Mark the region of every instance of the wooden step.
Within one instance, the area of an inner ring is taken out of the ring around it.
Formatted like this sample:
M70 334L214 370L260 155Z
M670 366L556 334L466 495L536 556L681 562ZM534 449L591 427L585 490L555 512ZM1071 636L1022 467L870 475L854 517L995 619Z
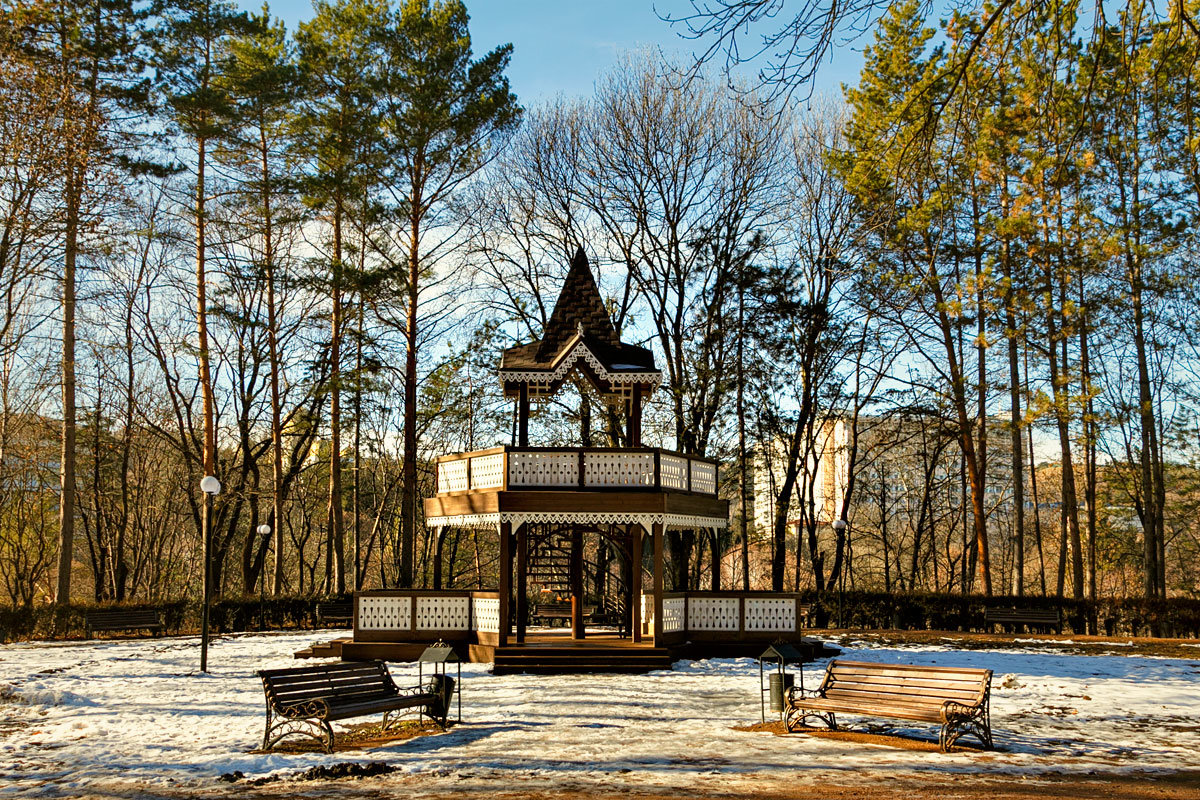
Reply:
M343 645L352 642L352 639L346 638L342 638L323 643L316 643L294 653L294 659L311 658L341 658Z
M643 673L651 671L671 669L671 652L665 648L639 647L535 646L512 646L495 649L493 674L555 674L578 673Z

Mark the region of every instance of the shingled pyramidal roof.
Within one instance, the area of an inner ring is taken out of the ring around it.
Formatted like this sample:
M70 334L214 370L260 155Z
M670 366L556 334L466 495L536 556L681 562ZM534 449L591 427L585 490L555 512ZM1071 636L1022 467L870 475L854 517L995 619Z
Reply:
M538 378L558 383L574 351L581 345L588 350L607 375L592 376L610 385L601 389L613 389L626 382L646 383L646 376L660 376L654 365L653 354L647 349L621 342L604 304L582 246L575 255L541 340L513 347L504 351L500 365L500 378L506 383L528 381L528 373L549 373Z

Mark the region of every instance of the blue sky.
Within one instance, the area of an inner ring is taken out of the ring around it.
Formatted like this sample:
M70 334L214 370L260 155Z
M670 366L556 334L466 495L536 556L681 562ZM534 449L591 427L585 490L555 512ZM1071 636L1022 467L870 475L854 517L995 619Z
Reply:
M682 58L691 54L694 44L679 37L674 29L656 17L654 2L661 11L682 11L688 8L687 0L465 0L471 17L472 43L477 54L499 45L510 41L515 48L509 72L511 86L522 104L528 106L559 95L574 97L590 95L597 76L614 63L619 52L650 45ZM837 93L841 81L855 81L860 62L861 41L838 49L833 61L824 65L815 87L819 93ZM290 27L312 15L311 0L271 0L272 13L286 20ZM261 9L261 0L237 0L244 9Z

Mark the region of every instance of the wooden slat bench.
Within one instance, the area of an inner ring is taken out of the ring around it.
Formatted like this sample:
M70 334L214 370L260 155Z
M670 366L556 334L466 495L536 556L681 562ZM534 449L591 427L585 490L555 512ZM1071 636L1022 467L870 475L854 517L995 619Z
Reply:
M382 712L384 729L391 725L393 712L416 708L422 715L426 715L445 728L455 679L436 674L427 686L402 689L395 685L383 661L361 662L339 662L294 668L263 670L257 672L263 683L266 702L266 727L262 749L269 750L288 735L301 735L311 737L320 743L328 753L333 751L334 735L330 722Z
M1059 609L1046 609L1003 607L987 607L985 611L985 621L987 629L991 630L995 625L999 625L1006 629L1009 627L1024 626L1028 629L1035 628L1050 628L1060 633L1062 629L1062 621Z
M87 638L91 640L93 633L103 631L127 631L148 630L156 636L161 635L164 630L160 612L155 609L132 610L120 609L111 610L93 610L85 611L85 628Z
M329 626L333 624L352 625L354 609L353 603L322 602L316 604L315 614L318 626Z
M835 713L894 718L940 724L939 746L946 752L962 735L972 734L989 750L992 746L990 719L990 684L992 671L984 669L873 663L842 660L831 660L819 689L806 692L797 688L789 689L785 719L786 730L793 731L804 725L809 718L819 719L832 730L837 730Z
M570 621L572 617L571 603L544 603L535 605L531 615L533 619L545 620L549 621L560 620ZM583 616L585 621L590 621L595 615L596 607L588 605L583 607Z

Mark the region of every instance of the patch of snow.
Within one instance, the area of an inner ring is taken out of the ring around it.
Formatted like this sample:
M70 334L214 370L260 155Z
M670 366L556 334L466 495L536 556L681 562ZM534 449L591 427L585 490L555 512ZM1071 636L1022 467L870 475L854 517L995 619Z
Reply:
M857 641L843 656L861 660L991 668L994 672L991 708L998 753L922 752L801 735L779 736L733 730L760 720L759 665L751 658L676 662L674 670L638 675L491 676L487 664L463 664L463 723L446 733L348 754L250 754L261 743L265 707L257 669L293 666L292 654L320 637L308 633L221 636L210 645L210 674L198 673L198 637L0 646L0 767L0 797L28 792L75 796L101 785L208 785L221 774L238 770L252 777L342 761L388 762L405 774L440 781L559 778L607 787L617 780L673 789L716 781L731 792L751 792L764 781L835 776L840 781L900 773L1042 774L1068 772L1200 769L1200 671L1194 661L1117 655L1082 655L1019 647L961 651L948 644L882 647ZM933 725L838 716L853 729L873 729L936 741ZM392 674L401 687L417 683L416 664L392 664ZM824 661L803 667L804 686L815 687L823 675Z

